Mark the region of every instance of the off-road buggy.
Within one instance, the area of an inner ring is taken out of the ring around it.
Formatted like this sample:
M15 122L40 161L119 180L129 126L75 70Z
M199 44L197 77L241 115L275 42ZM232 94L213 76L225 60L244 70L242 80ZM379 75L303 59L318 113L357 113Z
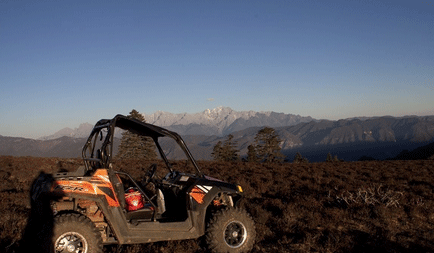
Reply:
M241 186L225 182L206 176L200 171L196 162L181 137L175 132L122 115L118 115L111 119L98 121L94 127L82 150L84 165L72 172L61 172L54 174L41 174L33 183L31 195L32 203L39 212L47 212L43 205L48 205L53 220L45 222L44 226L52 227L49 233L49 252L69 252L92 253L102 252L103 245L112 244L139 244L160 241L179 240L203 237L203 241L208 245L206 250L213 252L248 252L253 246L255 235L254 224L248 213L239 206L243 192ZM143 180L134 180L130 174L114 170L113 162L115 135L115 131L126 131L152 139L156 149L168 170L166 176L157 176L164 169L157 169L157 164L151 164ZM190 165L195 171L185 172L174 169L172 163L167 157L161 143L165 143L167 138L175 142L186 157L185 163ZM47 227L40 230L47 232Z

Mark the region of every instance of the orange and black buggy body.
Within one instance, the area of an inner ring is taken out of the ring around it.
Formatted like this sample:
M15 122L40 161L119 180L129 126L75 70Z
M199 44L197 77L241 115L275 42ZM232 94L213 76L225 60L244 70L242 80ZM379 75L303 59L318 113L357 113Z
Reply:
M238 205L243 194L241 186L221 181L204 175L201 171L181 137L174 132L121 115L117 115L113 119L101 120L97 122L83 148L82 155L84 164L75 171L52 174L41 173L32 186L31 199L40 218L52 217L45 221L41 231L49 234L49 243L43 242L48 252L66 252L99 253L103 251L103 245L112 244L136 244L154 242L198 238L205 239L209 252L249 252L253 246L255 235L254 223L249 214ZM142 180L137 180L125 172L116 171L112 163L112 159L115 139L115 131L126 131L152 139L162 161L166 168L157 169L157 163L152 163L147 170L146 175ZM166 139L173 141L185 155L190 171L186 172L174 169L165 152L165 147L159 143L167 143Z

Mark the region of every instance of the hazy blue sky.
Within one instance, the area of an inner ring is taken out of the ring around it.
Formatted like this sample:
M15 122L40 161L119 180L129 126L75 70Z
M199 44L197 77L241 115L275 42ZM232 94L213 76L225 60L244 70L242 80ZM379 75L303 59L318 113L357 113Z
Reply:
M228 106L235 110L274 111L328 119L337 119L358 116L373 116L434 115L434 1L419 0L351 1L304 0L300 1L239 1L235 0L163 1L37 1L1 0L0 6L0 135L36 138L53 133L65 127L74 128L85 122L94 123L101 118L110 118L119 113L126 114L134 108L141 112L150 114L158 110L176 113L186 112L193 113L220 106Z

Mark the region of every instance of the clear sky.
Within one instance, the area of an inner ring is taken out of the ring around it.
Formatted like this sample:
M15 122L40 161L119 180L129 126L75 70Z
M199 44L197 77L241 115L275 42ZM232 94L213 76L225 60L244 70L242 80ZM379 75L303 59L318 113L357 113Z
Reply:
M85 122L93 123L102 118L110 118L119 113L126 114L133 108L147 115L159 110L175 113L194 113L220 106L228 106L235 110L274 111L331 120L359 116L373 116L434 115L434 1L364 0L351 1L311 0L290 1L264 0L133 1L51 0L38 1L0 0L0 135L36 138L53 133L65 127L74 128Z

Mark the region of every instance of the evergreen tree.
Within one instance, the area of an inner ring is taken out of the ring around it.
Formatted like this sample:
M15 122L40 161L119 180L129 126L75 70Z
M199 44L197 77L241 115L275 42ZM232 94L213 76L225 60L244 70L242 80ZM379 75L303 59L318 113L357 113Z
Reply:
M249 145L248 147L247 156L247 160L250 162L257 162L259 161L257 153L254 145Z
M294 161L292 162L297 163L307 163L309 162L307 158L303 157L299 152L297 152L294 158Z
M223 145L222 152L223 160L226 161L235 161L239 159L239 154L238 156L239 151L236 147L236 142L233 141L234 136L231 134L229 134Z
M297 152L294 158L294 161L292 162L297 163L301 163L303 157L302 156L299 152Z
M332 154L329 152L327 155L326 162L331 162L332 160Z
M116 158L126 159L133 158L137 159L154 160L158 157L155 149L155 145L153 141L150 137L146 137L135 134L125 130L122 134L121 142L119 146L119 150ZM133 109L127 117L136 119L143 122L146 122L144 116L134 109Z
M211 156L212 156L214 160L218 161L222 161L222 142L220 141L214 146L213 151L211 154Z
M280 144L281 140L275 130L275 129L269 127L265 127L259 131L255 137L254 145L257 156L259 161L268 162L277 162L283 160L284 156L280 151L281 149Z
M235 161L239 159L238 151L236 148L236 142L233 141L234 136L229 134L223 144L220 140L214 147L211 155L215 161Z

